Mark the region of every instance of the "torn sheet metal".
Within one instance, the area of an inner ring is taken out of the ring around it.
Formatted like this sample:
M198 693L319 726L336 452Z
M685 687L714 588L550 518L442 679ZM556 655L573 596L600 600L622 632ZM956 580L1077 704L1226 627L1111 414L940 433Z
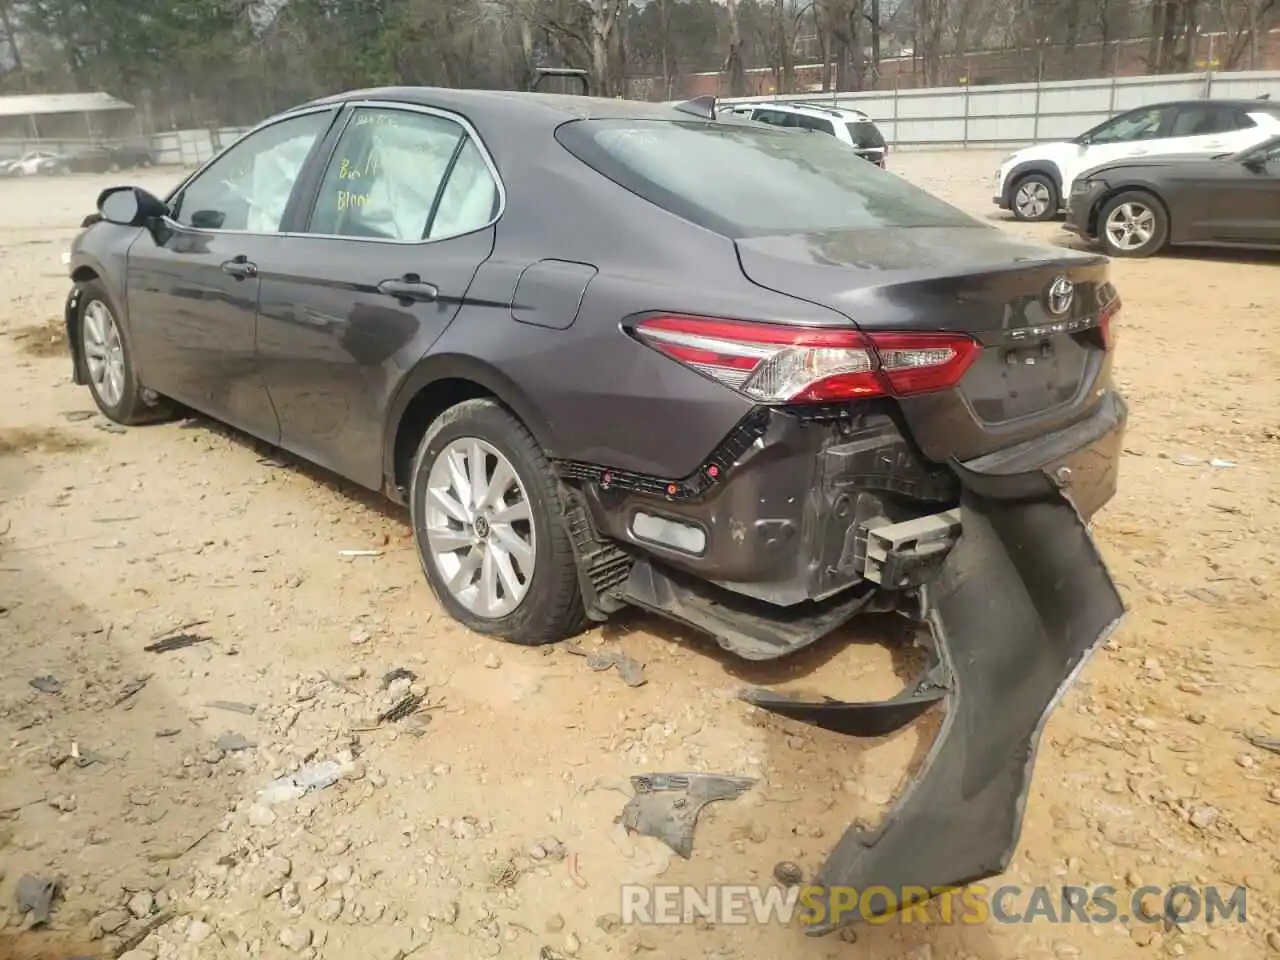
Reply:
M686 860L691 857L694 831L699 813L710 802L733 799L750 789L755 783L754 779L711 774L689 773L666 773L630 777L635 793L617 820L629 830L659 839Z
M991 499L966 490L962 497L963 534L934 581L924 588L923 609L949 682L947 715L921 770L877 829L866 831L851 825L820 869L814 883L826 891L807 933L821 935L862 920L863 892L872 886L902 894L905 887L924 888L934 894L999 874L1006 868L1018 842L1038 743L1046 720L1091 653L1108 637L1124 616L1123 602L1078 512L1060 491L1050 491L1019 501ZM822 704L828 716L839 709Z

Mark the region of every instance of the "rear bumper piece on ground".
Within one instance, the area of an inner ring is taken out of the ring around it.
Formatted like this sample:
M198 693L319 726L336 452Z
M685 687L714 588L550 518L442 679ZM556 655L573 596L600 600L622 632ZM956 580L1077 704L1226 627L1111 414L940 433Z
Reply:
M1125 412L1117 397L1112 424L1090 447L1057 457L1052 437L1042 466L1018 472L1019 455L961 468L963 533L934 580L921 589L922 615L933 636L936 661L930 672L907 693L880 704L770 702L753 693L749 699L763 708L838 731L852 714L871 733L885 733L915 718L945 689L946 717L923 766L879 827L870 831L850 826L813 881L823 892L808 932L818 936L867 918L860 913L868 887L887 888L896 899L881 910L899 909L908 890L920 899L998 874L1006 868L1018 842L1036 751L1044 723L1091 653L1105 640L1124 616L1124 605L1083 520L1114 485L1114 473L1081 486L1083 509L1064 494L1061 465L1091 461L1118 445Z

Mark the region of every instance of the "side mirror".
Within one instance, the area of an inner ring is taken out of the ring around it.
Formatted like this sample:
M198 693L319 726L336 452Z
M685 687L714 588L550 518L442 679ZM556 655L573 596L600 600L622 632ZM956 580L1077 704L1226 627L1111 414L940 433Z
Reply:
M142 226L152 220L169 214L169 208L163 201L139 187L118 187L105 190L99 195L97 205L102 220L115 224L126 226Z
M1262 173L1266 171L1267 165L1265 156L1259 155L1246 158L1242 161L1242 165L1246 168L1255 173Z

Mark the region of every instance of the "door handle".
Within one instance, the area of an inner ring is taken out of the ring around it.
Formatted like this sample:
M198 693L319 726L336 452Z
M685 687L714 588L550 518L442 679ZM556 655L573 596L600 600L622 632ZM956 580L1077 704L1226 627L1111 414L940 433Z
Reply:
M423 281L415 274L407 274L401 278L382 281L376 286L380 293L393 297L403 302L435 302L439 296L438 288L433 284Z
M256 277L258 273L257 264L250 262L245 255L239 255L234 258L221 264L221 268L224 273L241 280Z

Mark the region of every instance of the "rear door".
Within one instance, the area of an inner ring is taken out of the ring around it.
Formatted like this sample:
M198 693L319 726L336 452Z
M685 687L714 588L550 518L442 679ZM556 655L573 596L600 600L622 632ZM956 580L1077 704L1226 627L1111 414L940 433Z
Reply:
M363 103L351 108L336 146L315 186L314 208L303 231L289 236L271 274L263 274L256 350L281 427L282 446L373 489L381 485L384 418L391 392L409 367L422 357L454 318L479 266L491 253L503 196L497 173L475 131L462 116L399 104Z

